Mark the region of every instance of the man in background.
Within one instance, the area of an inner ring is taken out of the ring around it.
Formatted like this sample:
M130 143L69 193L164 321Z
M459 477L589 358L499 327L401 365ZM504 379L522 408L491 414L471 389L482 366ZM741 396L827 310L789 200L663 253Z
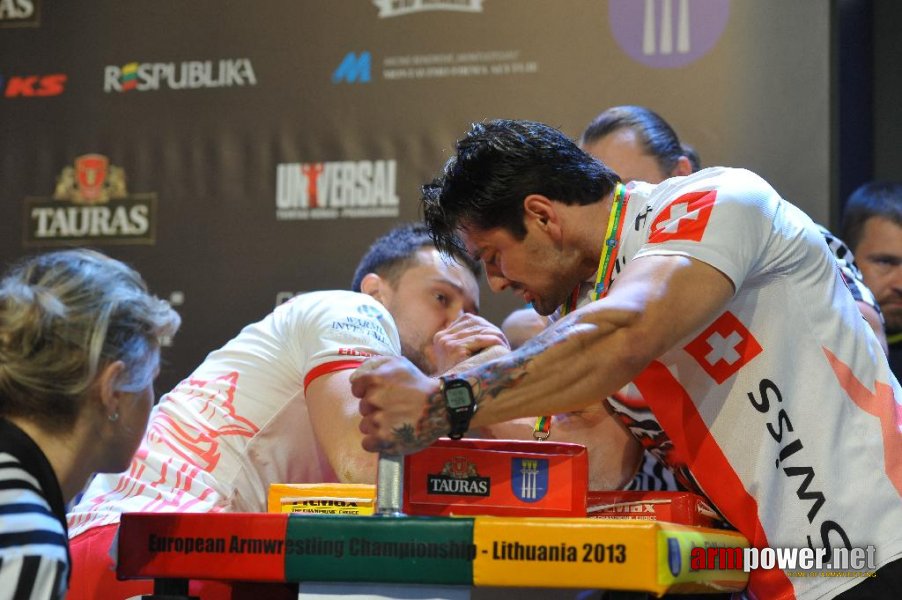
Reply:
M902 374L902 184L891 182L872 182L859 187L849 198L845 206L842 225L842 235L854 252L866 283L875 294L884 317L888 343L890 366L898 379Z

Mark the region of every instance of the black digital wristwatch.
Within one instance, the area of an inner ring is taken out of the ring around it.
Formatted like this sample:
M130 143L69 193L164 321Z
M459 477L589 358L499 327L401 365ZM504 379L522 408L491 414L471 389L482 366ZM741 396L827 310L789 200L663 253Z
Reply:
M451 427L449 437L456 440L461 439L467 431L472 417L476 410L477 406L471 386L465 379L444 376L439 378L441 383L441 390L445 403Z

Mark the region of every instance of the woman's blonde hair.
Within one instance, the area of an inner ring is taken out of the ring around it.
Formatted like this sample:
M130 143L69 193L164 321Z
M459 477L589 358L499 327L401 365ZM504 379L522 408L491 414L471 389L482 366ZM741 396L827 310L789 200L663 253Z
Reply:
M49 430L66 431L73 425L81 409L83 396L105 366L120 359L126 366L116 388L122 391L139 391L152 382L158 363L161 337L174 335L181 320L168 303L150 294L141 276L125 264L96 251L74 249L48 253L26 259L14 266L0 282L0 415L26 418Z

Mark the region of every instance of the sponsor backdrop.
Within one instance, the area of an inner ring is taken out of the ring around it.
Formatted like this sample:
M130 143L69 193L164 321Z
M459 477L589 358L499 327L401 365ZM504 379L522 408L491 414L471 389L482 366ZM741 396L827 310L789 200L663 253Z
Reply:
M213 349L297 291L348 287L357 260L372 240L401 221L419 218L418 187L436 173L470 122L498 116L546 121L575 137L598 111L613 104L641 103L661 112L700 153L704 163L744 166L759 172L819 221L829 222L831 182L830 32L832 3L817 0L451 0L214 1L133 3L98 0L90 5L46 0L0 0L0 260L4 265L25 254L68 245L94 247L137 266L157 293L172 300L184 317L184 328L168 351L160 386L169 389ZM482 312L498 324L517 301L485 293Z

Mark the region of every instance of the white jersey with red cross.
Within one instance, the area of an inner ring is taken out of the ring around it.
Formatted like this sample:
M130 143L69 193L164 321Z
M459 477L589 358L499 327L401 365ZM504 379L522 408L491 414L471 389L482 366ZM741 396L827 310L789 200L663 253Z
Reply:
M616 276L630 261L653 255L680 255L699 260L719 270L732 282L736 292L724 311L653 363L610 402L642 445L673 468L681 483L707 496L720 512L757 547L876 547L877 568L902 556L902 435L900 431L902 392L874 335L863 319L822 236L804 213L783 199L760 177L742 169L711 168L655 186L641 183L630 186L613 287L616 291ZM759 599L830 598L863 580L850 577L793 577L776 569L753 571L748 591Z

